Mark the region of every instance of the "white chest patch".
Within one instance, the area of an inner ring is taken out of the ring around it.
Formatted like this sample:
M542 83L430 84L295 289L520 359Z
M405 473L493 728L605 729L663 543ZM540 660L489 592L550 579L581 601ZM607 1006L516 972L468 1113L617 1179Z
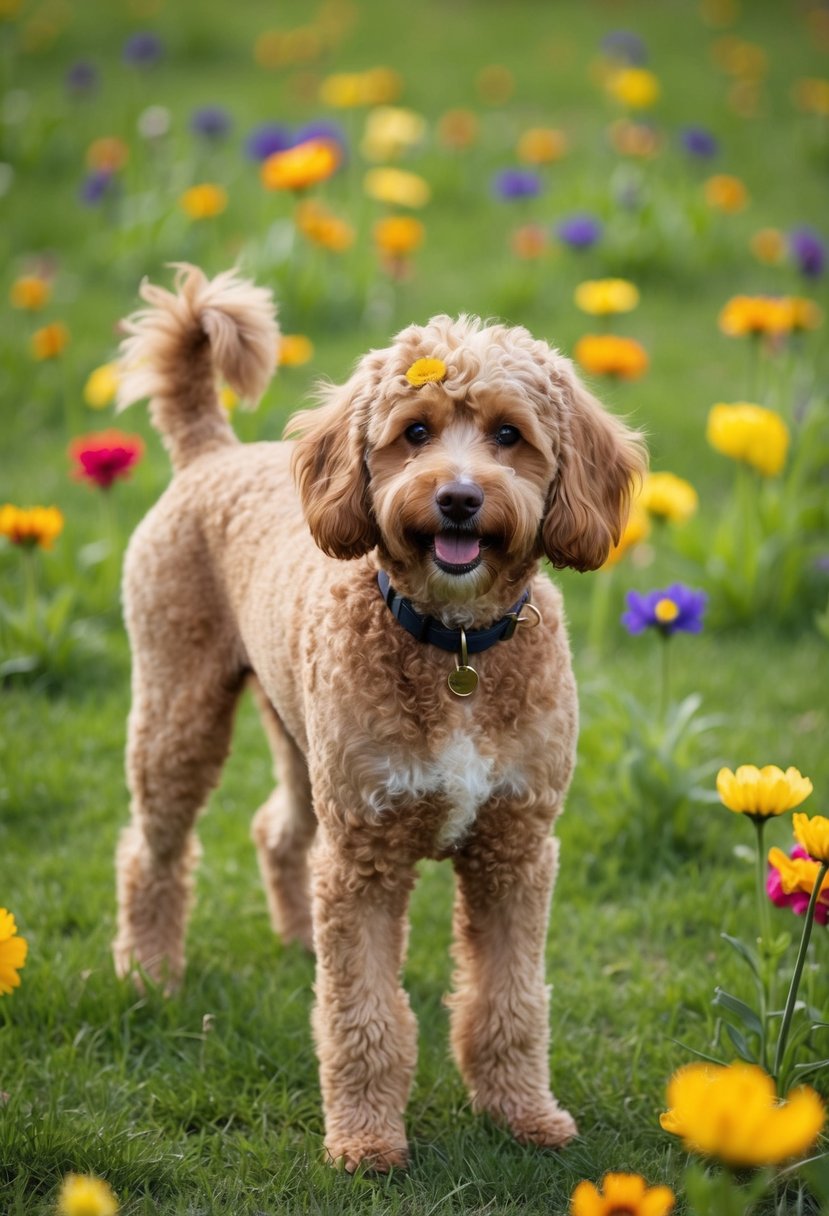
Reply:
M496 792L522 792L526 787L519 773L512 768L497 772L494 758L481 755L472 736L456 731L441 753L432 761L411 763L389 768L387 776L375 790L370 800L373 808L379 812L399 808L409 800L438 797L449 806L436 842L439 848L448 848L460 841L472 826L480 807Z

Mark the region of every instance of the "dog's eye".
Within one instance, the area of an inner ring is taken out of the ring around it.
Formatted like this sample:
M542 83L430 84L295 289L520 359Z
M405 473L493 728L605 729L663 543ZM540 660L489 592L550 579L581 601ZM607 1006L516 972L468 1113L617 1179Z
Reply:
M495 440L498 445L507 447L515 445L519 441L521 437L519 430L514 425L506 424L500 427L495 435Z
M427 442L430 436L429 431L427 426L421 422L416 422L409 425L404 432L405 436L408 442L416 446L420 446Z

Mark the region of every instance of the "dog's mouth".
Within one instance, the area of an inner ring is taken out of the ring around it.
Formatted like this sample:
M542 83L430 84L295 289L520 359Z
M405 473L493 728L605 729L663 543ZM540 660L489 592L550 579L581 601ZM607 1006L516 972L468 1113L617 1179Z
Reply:
M472 531L458 528L459 529L446 529L432 536L418 536L419 544L430 552L433 561L440 570L451 575L460 576L473 572L480 564L483 557L483 551L489 546L488 538L483 537Z

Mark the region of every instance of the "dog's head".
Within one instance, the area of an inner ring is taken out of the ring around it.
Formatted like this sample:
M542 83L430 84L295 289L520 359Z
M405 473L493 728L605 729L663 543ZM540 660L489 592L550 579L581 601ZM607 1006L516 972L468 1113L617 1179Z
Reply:
M298 436L292 464L306 518L317 545L334 558L355 558L375 548L397 589L420 605L462 605L511 599L544 554L556 566L591 571L602 564L624 527L633 485L646 466L642 439L607 412L579 381L570 361L519 327L485 326L478 318L437 316L425 327L411 326L400 333L389 348L367 353L346 385L325 387L322 407L296 415L287 428ZM407 376L414 363L427 358L436 377L416 387Z

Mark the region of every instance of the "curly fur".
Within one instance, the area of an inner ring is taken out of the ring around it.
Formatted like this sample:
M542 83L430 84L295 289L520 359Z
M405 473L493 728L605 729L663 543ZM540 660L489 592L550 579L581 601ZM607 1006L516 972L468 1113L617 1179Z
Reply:
M126 401L150 394L153 420L171 451L177 476L129 542L123 596L134 660L127 768L134 815L118 849L119 923L114 952L120 974L141 970L172 985L182 974L196 820L227 756L237 695L253 679L280 783L256 815L253 830L274 928L318 954L314 1019L329 1156L383 1170L406 1162L404 1111L416 1061L416 1026L399 978L406 947L406 910L418 860L450 858L457 874L451 1043L475 1106L504 1121L519 1139L556 1148L575 1134L575 1123L550 1094L544 944L558 851L549 833L571 778L577 730L577 704L559 593L539 571L540 559L588 570L600 565L623 527L632 483L645 466L641 440L589 396L566 359L525 330L442 316L402 331L388 348L364 355L347 384L323 389L321 407L298 414L290 425L294 443L240 445L220 413L213 381L218 370L255 397L271 368L276 332L268 295L230 273L209 282L194 268L180 268L176 294L145 286L141 294L151 307L128 321ZM376 587L378 565L422 612L463 628L484 627L502 616L528 587L544 621L474 657L481 688L470 700L458 700L446 686L453 656L415 640L394 621ZM449 484L478 487L483 500L471 523L481 560L447 570L437 559L434 538L446 524L436 497ZM414 389L405 371L421 356L443 359L446 379ZM412 443L411 424L428 428L428 443ZM503 426L518 428L514 444L495 441Z

